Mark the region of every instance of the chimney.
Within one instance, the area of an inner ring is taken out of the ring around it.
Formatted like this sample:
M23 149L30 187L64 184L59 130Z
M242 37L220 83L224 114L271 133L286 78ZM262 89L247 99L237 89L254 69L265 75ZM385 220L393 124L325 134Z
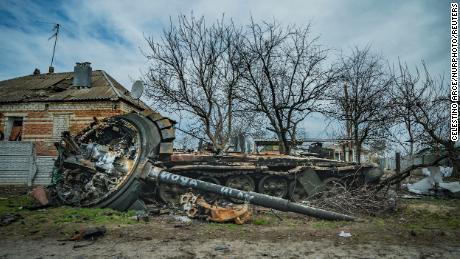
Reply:
M91 76L92 72L91 63L89 62L85 62L79 63L77 62L74 68L74 73L73 84L74 86L83 87L91 87Z
M49 72L50 74L54 73L54 67L53 66L49 66Z

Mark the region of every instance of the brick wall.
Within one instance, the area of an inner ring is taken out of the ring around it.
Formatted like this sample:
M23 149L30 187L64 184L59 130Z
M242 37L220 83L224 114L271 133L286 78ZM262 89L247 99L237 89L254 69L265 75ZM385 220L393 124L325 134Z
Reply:
M85 128L92 122L94 116L99 120L108 117L123 114L133 111L135 108L129 104L122 101L100 101L96 102L77 102L43 103L0 104L0 130L4 131L5 126L4 117L9 116L23 116L23 141L32 141L36 143L36 154L46 156L56 156L57 153L53 143L60 139L60 132L67 130L74 134Z

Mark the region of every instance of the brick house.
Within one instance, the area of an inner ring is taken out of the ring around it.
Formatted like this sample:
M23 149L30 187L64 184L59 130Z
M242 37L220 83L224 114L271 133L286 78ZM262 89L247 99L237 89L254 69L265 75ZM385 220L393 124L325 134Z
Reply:
M9 161L13 157L4 157L2 162L2 156L9 156L17 150L19 142L33 143L33 153L38 157L54 157L58 154L53 143L60 139L62 132L68 130L72 133L76 133L91 123L94 117L98 119L131 112L149 109L145 104L133 98L128 90L116 81L103 70L92 70L89 62L77 63L73 72L39 74L37 70L31 75L0 81L0 138L4 141L0 141L0 166L0 179L2 174L12 176L12 173L6 173ZM11 152L6 149L12 148Z

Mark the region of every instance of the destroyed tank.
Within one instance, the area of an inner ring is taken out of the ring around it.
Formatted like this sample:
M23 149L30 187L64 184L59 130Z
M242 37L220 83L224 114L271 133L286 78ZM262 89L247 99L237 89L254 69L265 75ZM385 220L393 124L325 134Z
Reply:
M285 198L295 201L301 201L327 187L334 188L337 184L341 187L352 182L358 184L375 180L371 175L375 167L370 165L360 165L313 157L299 157L286 155L248 154L241 154L233 153L218 155L210 153L198 152L194 153L173 153L168 159L158 163L170 172L245 191L257 192L276 197ZM158 195L164 202L175 202L186 190L179 186L160 184L158 190ZM207 196L208 202L217 199L216 195L202 194Z
M109 207L121 210L143 207L143 203L140 199L141 190L155 192L162 201L170 203L177 202L180 196L189 186L158 181L151 183L152 178L146 177L146 167L155 166L177 175L199 180L248 192L256 192L279 198L284 198L294 201L299 201L314 194L326 186L342 185L351 182L372 182L379 178L380 172L375 166L351 164L327 159L278 155L237 154L233 153L218 155L210 153L173 152L173 143L175 134L173 121L153 111L141 114L134 113L112 117L99 122L95 122L74 137L64 133L62 140L57 146L60 155L57 162L59 170L55 177L55 191L60 200L67 204L79 206L90 206ZM204 197L211 201L223 196L219 193L201 192ZM232 201L236 202L240 200L233 197Z

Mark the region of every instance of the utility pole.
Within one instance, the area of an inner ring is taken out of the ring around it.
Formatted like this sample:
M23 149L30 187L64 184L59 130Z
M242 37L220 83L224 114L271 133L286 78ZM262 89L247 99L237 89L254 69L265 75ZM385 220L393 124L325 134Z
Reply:
M346 117L346 134L347 134L346 138L350 140L346 144L348 148L348 151L344 146L344 150L345 161L354 161L355 160L354 153L352 150L355 148L353 134L352 135L353 128L352 121L351 123L352 114L351 107L347 104L349 104L349 95L347 82L343 77L344 83L344 98L345 98L344 102L345 108L344 106ZM346 151L348 154L345 153ZM348 160L347 159L348 156Z
M395 173L396 175L400 175L401 171L401 156L400 152L396 152L395 155ZM401 187L401 182L399 181L396 186L396 190L399 191Z

